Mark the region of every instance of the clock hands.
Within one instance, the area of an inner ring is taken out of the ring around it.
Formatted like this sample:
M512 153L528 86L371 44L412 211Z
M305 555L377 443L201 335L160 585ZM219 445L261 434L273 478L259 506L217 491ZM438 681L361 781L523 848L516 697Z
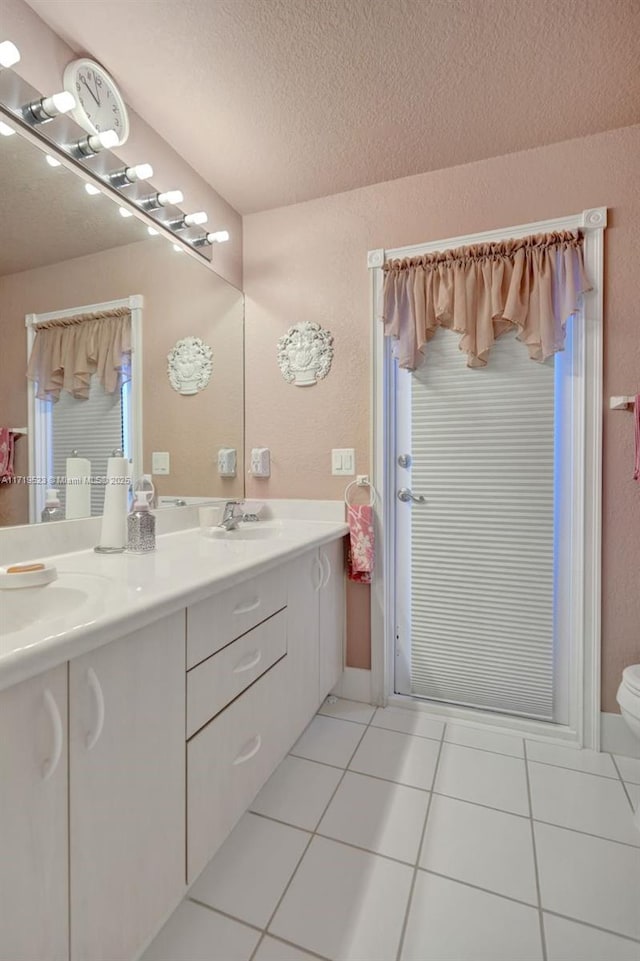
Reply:
M88 91L91 95L97 105L100 106L100 101L99 99L89 85L86 78L81 75L80 80L85 86Z

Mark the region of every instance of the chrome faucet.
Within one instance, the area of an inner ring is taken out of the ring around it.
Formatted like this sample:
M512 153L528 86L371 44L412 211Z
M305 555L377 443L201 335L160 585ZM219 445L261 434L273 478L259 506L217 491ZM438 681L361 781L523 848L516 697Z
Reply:
M243 518L243 514L242 510L243 502L235 501L229 501L225 504L223 517L218 526L227 531L237 530L240 522Z

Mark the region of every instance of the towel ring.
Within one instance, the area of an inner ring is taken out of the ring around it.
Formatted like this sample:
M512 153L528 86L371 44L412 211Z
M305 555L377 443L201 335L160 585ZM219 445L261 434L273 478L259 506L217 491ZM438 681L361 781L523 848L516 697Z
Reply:
M362 505L372 507L375 505L377 498L377 493L374 486L368 480L362 481L354 480L349 484L345 490L344 499L346 506L355 506L349 503L348 496L350 491L354 486L363 487L370 487L371 497L369 505Z

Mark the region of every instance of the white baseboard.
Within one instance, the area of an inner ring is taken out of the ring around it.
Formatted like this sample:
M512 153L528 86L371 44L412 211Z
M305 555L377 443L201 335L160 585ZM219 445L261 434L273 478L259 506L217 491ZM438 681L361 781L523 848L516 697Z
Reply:
M637 758L640 758L640 740L633 735L622 716L614 713L601 712L601 751Z
M371 704L371 671L369 670L345 667L341 676L332 693L339 697Z

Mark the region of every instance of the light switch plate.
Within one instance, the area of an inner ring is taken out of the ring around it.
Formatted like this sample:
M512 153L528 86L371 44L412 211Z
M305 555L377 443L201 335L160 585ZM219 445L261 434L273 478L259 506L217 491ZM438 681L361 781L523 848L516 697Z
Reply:
M332 467L332 475L341 476L351 476L355 475L355 449L333 449L331 461Z
M170 475L170 452L152 452L152 473L158 475Z
M270 465L270 452L269 448L252 448L251 453L250 468L249 473L255 477L270 477L271 472Z
M223 477L235 477L237 469L237 454L236 449L228 448L220 448L218 452L217 462L219 475Z

